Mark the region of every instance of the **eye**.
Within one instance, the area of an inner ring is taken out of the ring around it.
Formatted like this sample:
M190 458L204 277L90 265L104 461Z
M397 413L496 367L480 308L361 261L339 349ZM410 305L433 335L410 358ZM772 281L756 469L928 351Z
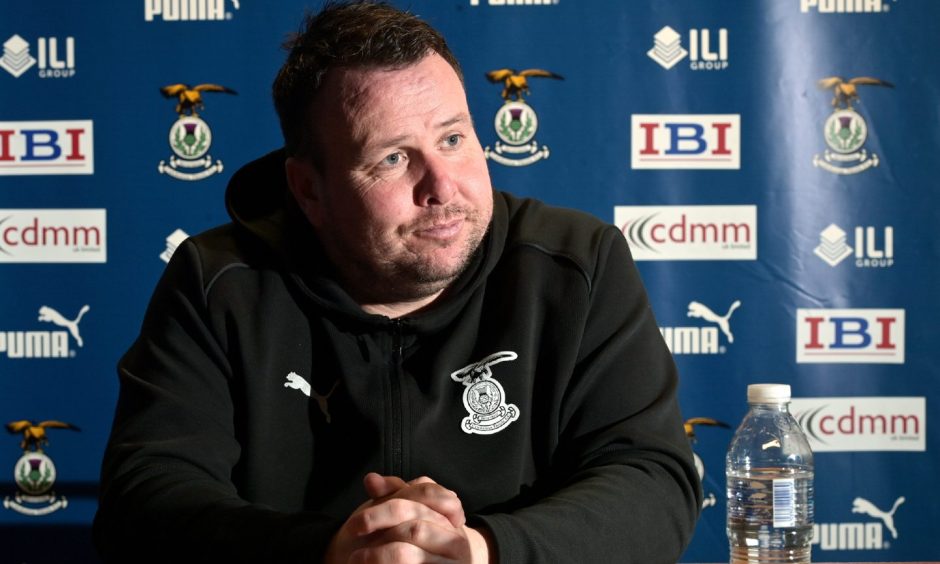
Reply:
M460 134L452 134L444 138L444 144L449 147L455 147L459 145L462 140L463 136Z
M392 153L388 155L383 159L382 164L390 166L398 165L401 161L402 157L401 153Z

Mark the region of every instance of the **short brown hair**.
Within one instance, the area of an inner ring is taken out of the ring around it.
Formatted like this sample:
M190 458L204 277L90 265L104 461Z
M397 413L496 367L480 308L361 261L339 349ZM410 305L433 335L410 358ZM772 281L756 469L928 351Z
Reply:
M328 70L341 67L368 67L387 68L403 67L417 62L435 52L448 62L463 82L459 64L441 35L428 24L413 14L399 10L383 2L365 0L353 2L328 2L319 13L306 15L301 31L283 44L289 53L273 84L273 96L288 154L294 156L315 157L310 106Z

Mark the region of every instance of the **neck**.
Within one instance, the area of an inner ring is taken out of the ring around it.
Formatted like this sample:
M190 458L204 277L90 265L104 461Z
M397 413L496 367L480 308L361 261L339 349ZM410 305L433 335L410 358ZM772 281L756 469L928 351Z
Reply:
M443 292L443 290L429 296L413 300L379 304L369 303L360 303L361 308L367 313L383 315L390 318L395 319L423 310L432 304Z

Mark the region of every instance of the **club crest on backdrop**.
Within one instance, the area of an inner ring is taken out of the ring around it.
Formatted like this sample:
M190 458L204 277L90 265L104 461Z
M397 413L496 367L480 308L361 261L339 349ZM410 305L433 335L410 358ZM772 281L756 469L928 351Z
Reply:
M713 418L705 417L694 417L684 421L683 426L687 437L694 448L696 442L695 427L701 425L722 427L720 428L730 429L729 425ZM696 469L700 480L704 483L705 471L704 462L697 453L693 451L693 457ZM714 492L709 492L703 497L702 509L716 505L717 498Z
M486 145L484 152L486 158L507 166L527 166L549 156L550 152L548 146L542 145L540 149L535 137L538 127L538 119L534 110L524 101L523 94L530 95L528 77L541 77L563 80L562 76L549 71L538 69L529 69L521 71L505 68L487 72L486 77L490 82L503 84L502 97L505 102L495 115L494 126L497 135L501 141L497 141L492 149Z
M69 501L63 496L57 495L52 490L57 474L52 460L43 449L50 444L45 430L55 428L79 431L78 427L68 423L52 420L35 423L25 420L7 423L6 428L12 434L22 434L21 446L23 453L14 466L14 476L18 490L12 497L6 496L3 501L3 507L28 516L43 516L67 507Z
M868 152L864 147L868 134L868 125L862 116L852 108L852 102L859 100L857 85L868 85L894 87L891 83L879 79L867 77L858 77L847 80L841 77L827 77L816 82L819 88L833 91L834 96L831 103L834 112L826 119L823 129L824 140L828 148L821 154L813 155L813 165L834 173L844 175L856 174L878 165L879 161L877 154Z
M177 99L176 111L179 119L171 126L169 133L169 144L174 154L170 156L168 161L161 160L158 166L159 172L180 180L194 181L204 179L223 170L222 160L215 160L208 154L212 140L212 134L207 123L198 116L197 110L203 110L205 106L202 96L202 92L218 92L232 94L238 94L233 90L216 84L201 84L191 87L185 84L172 84L159 89L164 97Z

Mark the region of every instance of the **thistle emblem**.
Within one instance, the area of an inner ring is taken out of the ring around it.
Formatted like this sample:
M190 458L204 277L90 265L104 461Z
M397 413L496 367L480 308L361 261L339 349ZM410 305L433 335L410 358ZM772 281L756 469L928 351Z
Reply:
M485 75L490 82L503 84L502 97L505 104L497 111L494 121L494 125L497 135L502 142L497 141L492 149L488 145L484 150L485 157L506 166L527 166L549 156L550 152L547 146L540 147L534 139L538 126L538 119L536 113L523 99L523 94L529 95L530 91L527 78L532 77L541 77L563 80L562 76L549 71L538 69L529 69L518 72L509 68L491 71Z
M813 165L840 175L855 174L879 165L878 154L868 152L864 147L868 134L868 127L863 117L853 109L852 102L859 100L857 85L871 85L893 87L891 83L878 79L867 77L859 77L846 80L841 77L828 77L817 82L820 89L833 89L832 107L834 112L827 118L823 128L824 139L828 149L821 155L814 155Z
M26 420L22 420L6 424L7 430L12 434L22 433L23 438L19 446L24 450L14 467L14 478L19 490L13 497L6 496L3 501L3 507L28 516L43 516L67 507L68 503L64 496L57 496L52 490L57 474L52 460L42 449L49 444L45 429L56 428L79 431L76 426L58 421L46 421L35 423Z
M207 123L198 116L197 109L201 111L205 107L201 92L216 92L236 94L234 90L216 84L201 84L193 87L183 84L173 84L160 89L164 97L177 99L176 111L178 115L177 121L171 126L169 134L169 144L174 154L169 158L169 162L161 160L158 166L159 172L181 180L195 181L203 179L223 170L223 163L219 160L213 160L208 153L212 139L212 135Z

